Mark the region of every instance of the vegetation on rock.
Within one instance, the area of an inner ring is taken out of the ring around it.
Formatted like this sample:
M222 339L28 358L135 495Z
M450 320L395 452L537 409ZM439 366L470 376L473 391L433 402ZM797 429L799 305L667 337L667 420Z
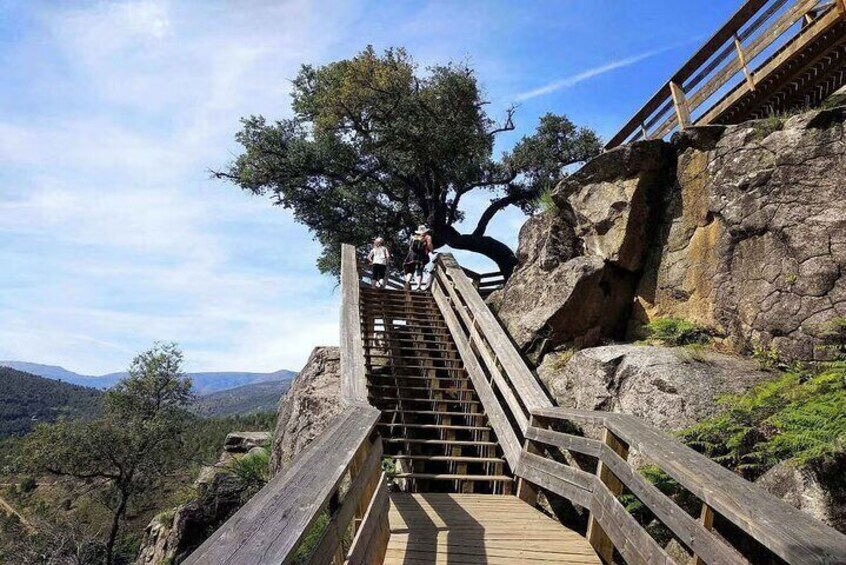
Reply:
M652 319L645 327L648 339L669 346L678 346L708 343L711 339L710 332L705 328L683 319L672 317L665 317Z
M800 464L832 458L846 451L846 365L830 367L818 374L789 372L771 381L758 385L745 394L727 396L719 401L727 410L684 431L681 436L684 441L724 465L741 473L748 478L755 478L781 461L790 461Z
M514 130L514 107L506 111L503 122L497 124L485 110L486 102L473 68L461 63L432 66L422 75L412 58L404 49L389 49L380 55L370 46L353 58L317 67L304 65L293 82L293 118L270 124L260 115L242 119L243 128L236 138L245 150L227 170L214 173L255 194L270 194L276 204L292 209L297 220L309 227L324 247L318 265L322 271L338 273L341 241L361 245L379 233L395 246L402 245L416 225L425 222L433 229L435 248L446 245L483 254L495 261L506 276L512 272L517 260L510 247L486 234L489 222L498 212L512 205L530 212L539 196L565 176L567 167L595 156L602 148L598 137L590 128L578 127L564 116L544 115L535 134L523 138L497 161L492 155L497 134ZM470 233L461 233L455 226L466 217L461 205L467 193L485 190L494 197Z

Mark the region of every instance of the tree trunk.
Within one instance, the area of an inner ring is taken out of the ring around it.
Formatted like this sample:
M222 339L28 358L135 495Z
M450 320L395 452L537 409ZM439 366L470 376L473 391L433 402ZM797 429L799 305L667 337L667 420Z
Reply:
M114 558L114 547L119 530L121 520L125 513L128 500L128 495L121 491L120 494L120 501L113 517L112 523L106 547L106 565L112 565Z
M489 236L470 234L460 234L452 225L435 229L435 248L445 244L455 249L465 250L479 253L489 258L496 263L499 269L506 280L510 277L517 264L516 254L505 244Z

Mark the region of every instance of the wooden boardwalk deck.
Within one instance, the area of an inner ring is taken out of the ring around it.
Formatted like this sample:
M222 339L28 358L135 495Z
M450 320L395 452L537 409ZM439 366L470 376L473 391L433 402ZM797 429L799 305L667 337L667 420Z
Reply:
M496 495L429 493L391 493L389 514L390 536L384 563L394 565L457 564L512 564L516 563L601 564L600 560L587 540L579 534L568 529L514 496Z

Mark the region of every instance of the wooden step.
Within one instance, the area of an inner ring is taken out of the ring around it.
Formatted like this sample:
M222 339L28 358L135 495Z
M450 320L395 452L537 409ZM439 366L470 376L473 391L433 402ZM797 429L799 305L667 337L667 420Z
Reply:
M512 477L501 475L470 475L448 474L412 473L398 473L390 476L391 478L400 479L416 479L439 480L483 481L500 482L510 482L514 480Z
M365 357L373 359L393 359L400 357L410 360L449 362L456 363L462 363L462 359L458 358L452 359L444 357L436 357L416 355L402 355L380 354L372 354L365 352Z
M495 442L489 441L455 440L426 439L406 438L383 438L383 441L389 443L400 443L432 445L447 445L464 446L493 447L499 445Z
M426 415L458 416L472 417L477 418L485 418L488 416L484 413L456 412L444 411L446 412L431 410L415 410L393 409L382 410L382 414L392 414L396 413L403 414Z
M496 457L453 456L449 455L413 455L398 454L386 457L390 459L403 460L441 462L453 462L476 463L489 463L496 464L505 463L505 459Z
M466 377L453 377L423 376L401 375L384 374L366 373L366 377L371 378L403 379L418 380L423 380L427 381L431 380L440 381L446 381L455 382L470 381L470 379Z
M384 396L380 395L372 398L375 400L389 401L414 402L440 403L449 404L481 404L481 402L477 400L467 400L445 399L419 398L400 397L392 396Z
M364 342L376 342L380 343L384 342L411 343L416 345L414 346L425 345L444 345L452 347L456 347L454 343L451 339L435 340L427 340L421 341L418 339L402 337L393 337L385 336L377 338L366 336L362 338Z
M489 431L492 429L487 426L472 426L452 425L430 424L408 424L400 422L390 423L384 422L380 422L376 425L388 427L398 427L416 429L438 429L464 431Z
M427 370L449 372L466 372L465 368L461 367L430 367L418 365L394 364L389 364L391 365L377 366L376 367L388 369L410 369L418 371L423 370Z
M449 392L466 392L475 393L475 389L469 388L443 387L423 387L391 384L387 385L378 384L371 384L367 387L372 390L381 390L385 389L390 390L407 390L430 391L436 392L440 391Z

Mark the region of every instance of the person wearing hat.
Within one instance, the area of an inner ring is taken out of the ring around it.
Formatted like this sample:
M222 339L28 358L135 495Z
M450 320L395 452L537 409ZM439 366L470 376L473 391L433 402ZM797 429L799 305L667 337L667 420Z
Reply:
M429 254L432 249L432 239L427 226L421 224L413 234L409 246L409 250L403 265L405 277L405 290L411 289L411 283L413 277L416 282L416 290L425 290L423 283L423 269L429 260Z
M367 258L370 263L372 268L371 285L373 287L380 286L385 289L386 284L387 269L391 256L389 250L385 246L383 237L376 237L373 246L368 254Z

